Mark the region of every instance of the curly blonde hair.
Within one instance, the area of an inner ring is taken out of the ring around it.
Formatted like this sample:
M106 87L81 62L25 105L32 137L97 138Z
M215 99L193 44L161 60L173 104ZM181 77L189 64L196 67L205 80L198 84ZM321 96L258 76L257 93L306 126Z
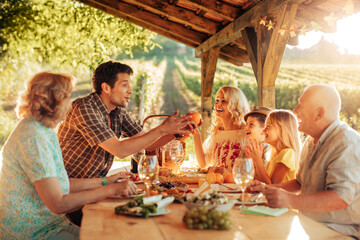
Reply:
M16 109L16 112L19 119L27 118L32 116L33 117L47 127L51 127L55 122L64 118L70 106L70 96L73 86L73 82L74 80L72 76L65 74L60 74L48 72L42 72L33 76L27 83L25 91L20 93ZM69 99L69 101L63 101L67 99Z
M297 117L291 111L287 110L279 109L281 110L274 110L270 112L266 120L266 124L269 124L274 126L278 135L280 140L277 144L279 149L283 149L290 148L294 150L298 159L300 155L300 136L298 130L298 124Z
M217 91L216 96L221 91L224 95L225 100L228 101L228 110L231 114L230 122L231 121L233 121L234 126L236 126L240 129L241 127L245 125L244 116L244 115L250 111L250 107L248 102L247 99L243 93L239 88L230 86L223 86ZM219 131L224 130L224 127L220 119L216 117L216 119L213 126L211 130L211 135L216 135ZM212 115L216 116L214 110Z

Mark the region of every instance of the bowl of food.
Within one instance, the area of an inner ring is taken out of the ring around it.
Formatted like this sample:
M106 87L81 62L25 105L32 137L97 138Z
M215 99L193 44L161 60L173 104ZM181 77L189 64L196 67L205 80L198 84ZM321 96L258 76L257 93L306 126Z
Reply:
M193 208L199 208L205 206L206 206L210 209L214 209L218 211L225 212L229 210L233 207L236 202L235 200L230 200L223 194L216 191L211 191L213 192L208 192L201 194L198 195L190 193L186 194L184 198L183 197L181 201L189 210Z

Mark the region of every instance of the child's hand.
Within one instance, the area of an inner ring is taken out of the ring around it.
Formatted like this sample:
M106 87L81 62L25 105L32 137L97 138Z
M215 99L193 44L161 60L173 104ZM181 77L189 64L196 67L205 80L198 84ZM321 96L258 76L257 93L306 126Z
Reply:
M247 140L247 144L245 147L245 153L248 158L252 158L254 162L255 161L259 161L262 160L263 150L263 146L261 141L259 140L253 139L249 139Z

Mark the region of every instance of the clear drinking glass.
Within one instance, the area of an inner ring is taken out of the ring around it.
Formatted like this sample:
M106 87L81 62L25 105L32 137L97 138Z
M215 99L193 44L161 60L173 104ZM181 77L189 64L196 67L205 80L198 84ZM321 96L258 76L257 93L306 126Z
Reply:
M139 163L141 159L145 157L145 150L143 149L133 154L132 157L137 163Z
M240 189L242 190L242 206L240 207L244 207L244 199L245 191L246 187L250 185L254 177L255 172L254 169L253 162L251 158L241 157L235 159L235 162L233 168L233 174L235 182L240 185Z
M141 158L138 164L138 173L141 180L143 180L146 188L146 196L150 196L149 191L151 184L157 181L158 181L159 168L158 161L156 155L148 155L142 158Z
M180 166L184 160L185 156L185 150L181 141L175 140L173 140L170 145L169 151L169 155L172 163L175 164L173 168L173 173L178 174L179 174Z

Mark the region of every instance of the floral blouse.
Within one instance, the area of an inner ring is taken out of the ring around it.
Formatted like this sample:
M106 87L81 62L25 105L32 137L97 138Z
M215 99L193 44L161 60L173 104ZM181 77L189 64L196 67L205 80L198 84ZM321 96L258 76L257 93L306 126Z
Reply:
M57 177L60 183L63 194L69 194L69 179L64 167L62 156L57 136L53 130L44 126L33 118L28 118L20 121L8 139L3 148L1 153L2 157L2 165L0 179L0 239L45 239L57 233L70 224L64 215L57 215L51 212L39 196L33 183L40 180L52 177Z
M204 151L206 164L209 166L214 165L219 158L216 167L222 167L230 171L232 171L235 159L244 153L244 147L246 144L246 137L245 130L242 129L240 130L220 131L215 135L208 137L203 144Z

